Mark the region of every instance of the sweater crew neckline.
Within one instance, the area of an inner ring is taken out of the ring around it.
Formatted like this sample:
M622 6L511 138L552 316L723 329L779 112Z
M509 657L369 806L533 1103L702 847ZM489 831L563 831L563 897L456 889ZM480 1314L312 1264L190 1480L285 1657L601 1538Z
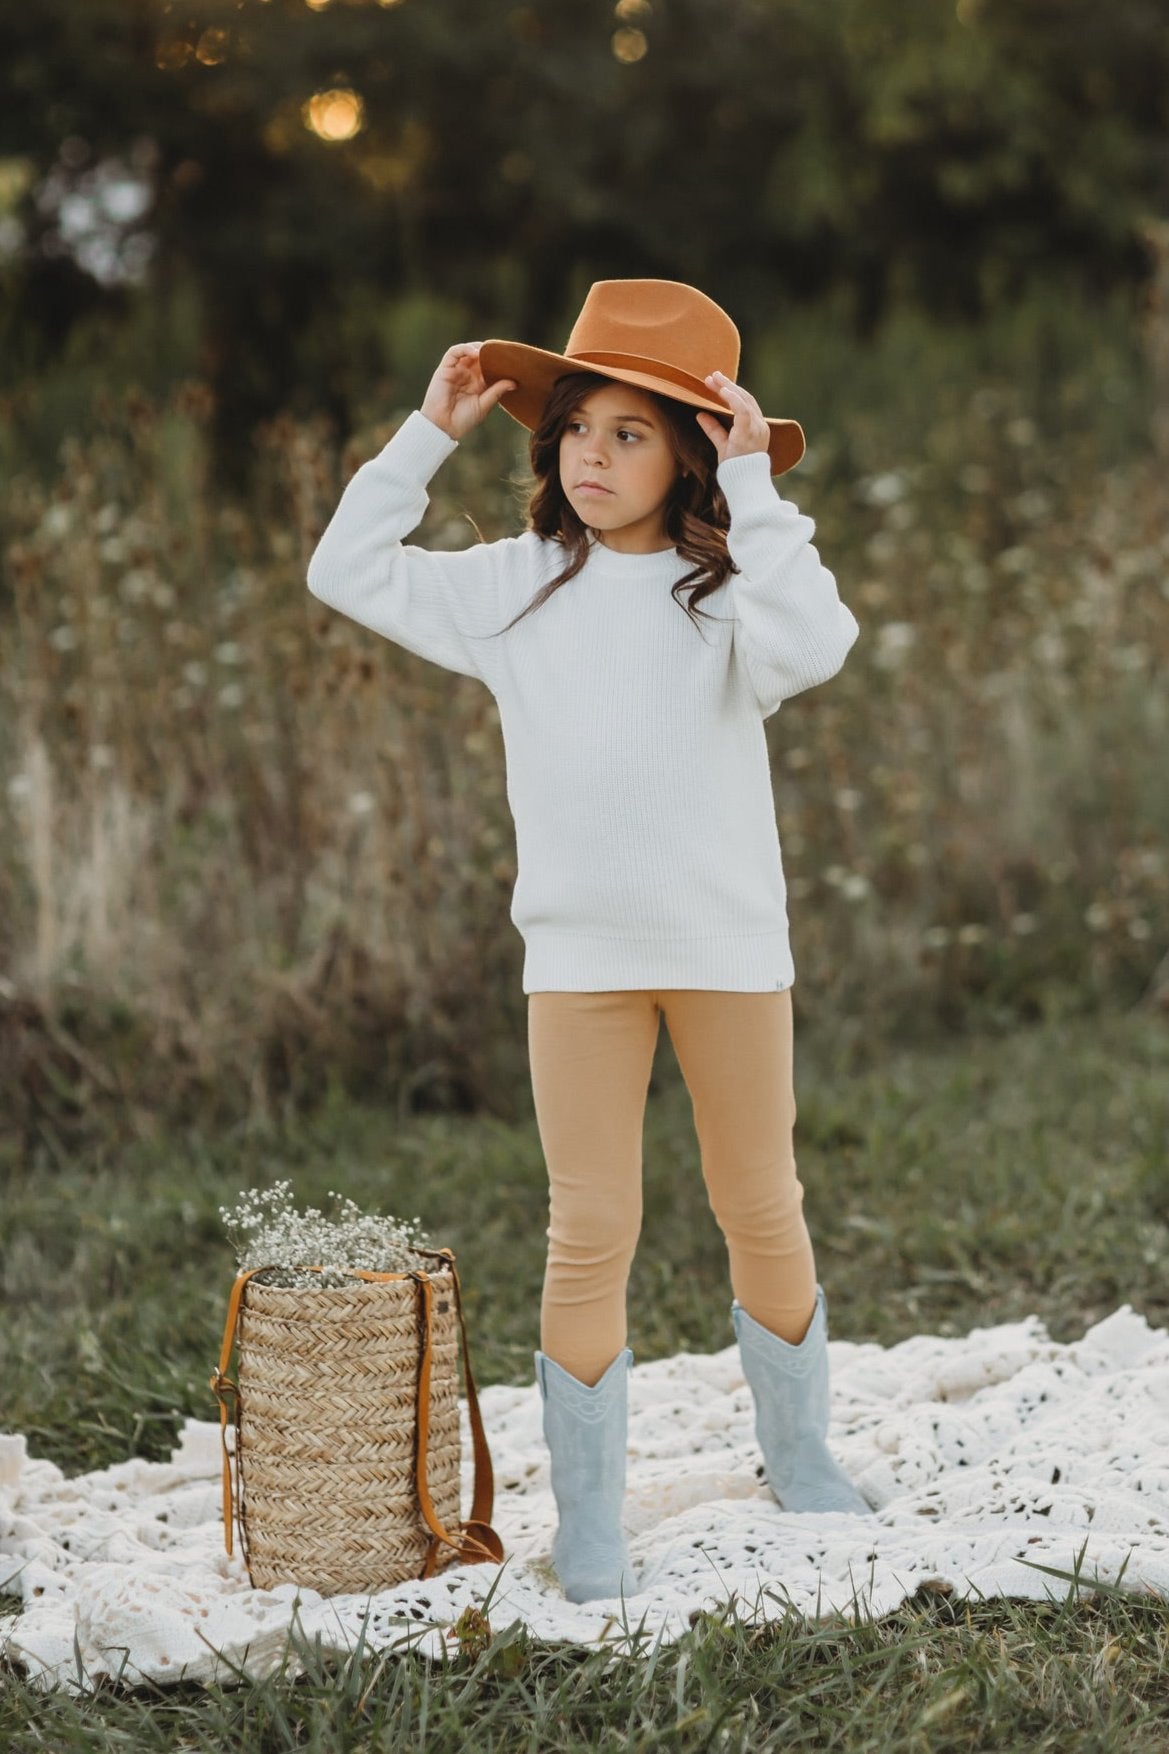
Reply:
M592 541L589 547L587 564L590 570L603 571L619 575L657 578L674 577L679 570L680 558L676 547L648 552L626 552L612 549L597 541Z

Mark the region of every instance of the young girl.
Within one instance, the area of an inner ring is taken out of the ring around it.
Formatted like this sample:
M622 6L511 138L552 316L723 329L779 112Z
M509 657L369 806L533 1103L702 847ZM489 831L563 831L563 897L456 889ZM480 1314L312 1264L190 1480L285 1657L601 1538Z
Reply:
M637 1590L623 1528L627 1404L626 1285L641 1225L642 1126L656 1040L663 1014L691 1100L706 1190L728 1250L732 1315L770 1488L785 1511L870 1511L828 1449L827 1306L816 1274L793 1147L792 953L764 722L784 701L838 672L860 629L811 543L815 525L771 485L805 450L797 422L768 418L736 380L740 337L728 315L694 287L657 279L595 283L561 355L501 340L452 346L442 358L420 408L350 481L308 567L313 595L420 656L484 682L498 702L519 862L510 916L523 938L533 1102L550 1181L549 1240L535 1367L559 1521L551 1560L570 1600L579 1602ZM535 485L524 534L452 553L402 545L428 506L427 482L456 445L498 402L528 429Z

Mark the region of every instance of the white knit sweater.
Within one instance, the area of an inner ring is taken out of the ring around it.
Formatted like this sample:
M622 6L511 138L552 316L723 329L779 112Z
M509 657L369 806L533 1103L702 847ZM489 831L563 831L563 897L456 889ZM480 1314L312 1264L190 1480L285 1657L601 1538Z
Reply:
M491 639L563 565L564 550L532 532L448 553L403 544L426 512L428 481L457 443L416 410L379 454L353 475L310 561L307 584L315 597L418 655L485 683L498 703L519 866L510 915L525 944L522 991L685 988L770 992L795 982L782 864L763 721L786 699L835 675L860 631L812 543L815 523L775 491L765 453L737 457L719 464L718 479L730 507L729 551L740 571L702 600L698 629L669 589L688 567L675 550L627 555L594 543L584 569L505 635Z

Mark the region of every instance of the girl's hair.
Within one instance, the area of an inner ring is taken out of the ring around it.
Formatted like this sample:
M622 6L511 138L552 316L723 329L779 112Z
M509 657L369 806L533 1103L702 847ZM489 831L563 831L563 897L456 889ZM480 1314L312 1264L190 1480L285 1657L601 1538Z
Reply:
M729 507L716 479L717 454L687 405L645 390L665 418L667 435L677 467L665 508L666 532L683 558L691 562L691 569L671 587L672 596L693 584L684 612L718 620L696 606L737 570L727 550L726 534L730 523ZM610 385L615 381L596 373L571 373L556 379L529 445L530 465L536 481L527 510L528 527L544 538L559 541L568 552L565 565L499 633L503 633L540 606L584 567L592 536L563 494L559 468L560 439L570 419L593 390Z

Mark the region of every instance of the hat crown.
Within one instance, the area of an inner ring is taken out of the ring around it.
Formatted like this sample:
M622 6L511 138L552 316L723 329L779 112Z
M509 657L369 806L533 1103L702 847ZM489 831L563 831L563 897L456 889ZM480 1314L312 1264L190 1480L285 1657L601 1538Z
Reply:
M734 380L737 373L740 351L740 334L730 317L714 301L692 286L658 278L596 281L590 289L566 345L565 356L586 361L596 355L619 355L666 364L702 383L711 371L718 369Z

